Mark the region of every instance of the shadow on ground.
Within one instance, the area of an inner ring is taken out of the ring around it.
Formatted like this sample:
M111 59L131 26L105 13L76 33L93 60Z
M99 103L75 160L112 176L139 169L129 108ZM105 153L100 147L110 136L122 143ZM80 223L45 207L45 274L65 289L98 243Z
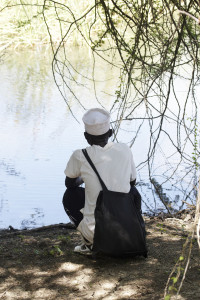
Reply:
M3 232L0 236L1 241L0 246L0 299L9 299L31 300L38 299L42 300L49 299L64 300L86 299L103 299L108 300L127 299L150 300L163 299L164 289L169 275L177 259L180 255L185 238L185 235L180 226L170 225L166 220L161 223L157 220L146 219L146 223L149 254L147 260L141 257L121 259L105 257L94 258L73 253L73 246L80 242L80 235L72 229L68 229L60 227L43 228L38 231L33 230L13 233ZM190 266L179 300L180 299L200 300L200 289L199 281L200 275L200 264L199 253L197 247L197 243L194 243Z

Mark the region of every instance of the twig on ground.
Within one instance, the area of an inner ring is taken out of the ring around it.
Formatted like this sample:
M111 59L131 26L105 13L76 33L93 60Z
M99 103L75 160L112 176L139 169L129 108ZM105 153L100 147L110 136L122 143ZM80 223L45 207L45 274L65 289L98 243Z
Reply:
M1 300L12 287L11 285L9 288L0 295L0 298Z

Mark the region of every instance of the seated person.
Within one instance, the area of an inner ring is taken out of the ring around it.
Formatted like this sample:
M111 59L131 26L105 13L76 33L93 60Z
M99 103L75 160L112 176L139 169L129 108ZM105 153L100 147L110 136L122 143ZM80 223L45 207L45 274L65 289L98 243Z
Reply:
M105 184L109 190L124 193L129 193L130 189L130 186L134 186L136 179L136 170L131 150L126 144L120 143L108 142L108 140L112 135L112 131L110 128L110 116L108 112L102 109L94 108L86 112L83 117L83 121L85 126L85 130L84 135L89 145L86 149L88 154ZM94 213L98 196L102 188L98 178L94 171L89 164L81 149L74 151L67 164L65 171L66 178L65 182L67 189L63 197L63 203L65 210L69 217L83 237L83 243L75 247L74 251L84 253L88 252L92 249L95 227L95 218ZM141 197L136 204L137 210L140 211L141 207ZM79 186L84 182L85 184L85 188Z

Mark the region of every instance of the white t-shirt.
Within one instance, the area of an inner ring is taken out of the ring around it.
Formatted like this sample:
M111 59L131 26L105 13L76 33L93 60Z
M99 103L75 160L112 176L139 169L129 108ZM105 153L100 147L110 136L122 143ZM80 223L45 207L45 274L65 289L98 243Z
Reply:
M86 149L100 176L108 189L112 191L128 193L130 189L130 181L136 180L136 170L131 150L126 144L109 142L105 147L94 145L86 148ZM83 214L83 220L79 223L78 229L87 240L93 243L93 239L95 226L94 210L95 210L97 198L102 188L97 176L89 164L81 150L77 150L72 154L65 170L65 174L67 177L74 178L81 176L85 184L85 206L81 211Z

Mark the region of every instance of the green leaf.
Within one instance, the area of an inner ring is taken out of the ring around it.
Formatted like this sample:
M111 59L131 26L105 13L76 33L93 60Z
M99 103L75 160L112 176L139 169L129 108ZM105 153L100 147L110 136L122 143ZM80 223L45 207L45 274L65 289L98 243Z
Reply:
M55 251L53 249L49 251L50 255L52 255L52 257L55 253Z
M171 296L172 295L166 295L164 299L165 300L170 300Z
M174 286L170 286L169 289L169 291L177 291L177 290Z
M171 277L171 280L172 278L174 285L176 283L178 279L175 277Z
M25 239L25 236L20 234L21 235L18 235L19 239L20 237L22 241L23 240Z
M184 259L183 255L182 257L181 255L179 258L179 261L183 261Z

